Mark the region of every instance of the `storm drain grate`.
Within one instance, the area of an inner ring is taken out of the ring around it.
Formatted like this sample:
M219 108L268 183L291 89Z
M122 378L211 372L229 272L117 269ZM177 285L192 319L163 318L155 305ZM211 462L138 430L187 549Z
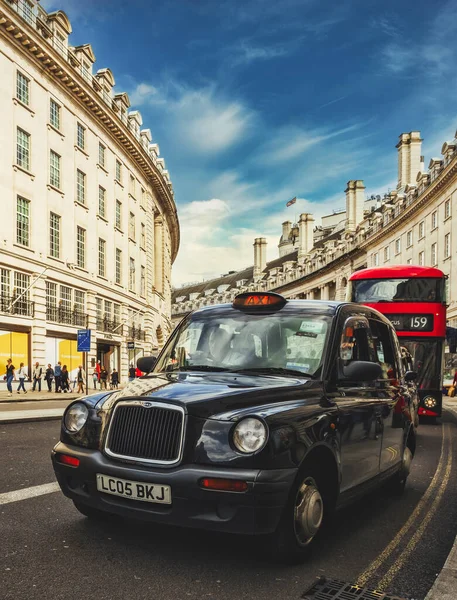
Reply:
M397 596L393 596L379 591L362 588L356 585L345 582L335 579L328 579L324 577L320 577L309 590L302 595L302 600L407 600Z

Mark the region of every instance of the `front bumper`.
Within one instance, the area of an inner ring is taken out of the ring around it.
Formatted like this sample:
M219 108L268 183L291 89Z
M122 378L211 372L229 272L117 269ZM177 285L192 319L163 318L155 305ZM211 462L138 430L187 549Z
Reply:
M122 516L174 525L245 534L263 534L273 532L276 528L289 495L289 491L297 473L297 469L265 470L250 470L232 469L193 464L167 469L153 468L113 461L97 450L91 450L69 445L59 442L52 451L52 461L57 480L64 494L79 503ZM164 505L143 502L106 494L97 490L96 473L141 482L169 485L172 491L172 505ZM249 490L242 493L213 491L200 488L199 481L205 478L226 478L247 481ZM55 459L58 452L79 458L81 464L76 468L62 464Z

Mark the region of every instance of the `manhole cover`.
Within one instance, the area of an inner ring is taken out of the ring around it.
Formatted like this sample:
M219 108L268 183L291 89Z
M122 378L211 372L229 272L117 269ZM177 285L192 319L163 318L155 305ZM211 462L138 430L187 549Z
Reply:
M328 579L324 577L320 577L309 590L302 595L302 600L405 600L407 599L394 596L382 592L362 587L335 579Z

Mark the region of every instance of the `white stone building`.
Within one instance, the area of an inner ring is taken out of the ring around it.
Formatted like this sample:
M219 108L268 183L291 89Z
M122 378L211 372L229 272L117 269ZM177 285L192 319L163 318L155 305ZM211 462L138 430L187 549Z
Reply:
M170 177L149 129L143 129L139 111L129 111L130 103L127 93L113 93L114 77L109 69L94 69L95 58L90 44L72 48L70 41L71 23L62 11L47 14L35 0L0 0L0 103L3 124L0 136L0 373L9 355L16 362L51 364L60 359L74 372L82 358L76 351L77 329L92 330L92 342L87 362L90 370L98 359L110 370L117 368L125 380L128 364L144 352L149 353L162 345L171 328L171 267L179 248L179 226Z
M366 199L364 181L350 180L346 188L346 210L340 210L322 219L322 225L316 227L312 215L302 214L297 225L285 221L279 244L279 258L267 263L264 237L254 241L254 267L195 285L180 288L173 291L172 315L174 324L192 309L209 303L230 302L240 291L273 290L291 298L328 299L344 300L348 278L355 270L369 266L396 264L412 264L436 266L448 276L448 316L450 325L457 327L457 136L442 145L441 157L431 159L426 171L421 153L422 140L418 131L401 134L398 145L398 184L396 190L387 193L382 197Z

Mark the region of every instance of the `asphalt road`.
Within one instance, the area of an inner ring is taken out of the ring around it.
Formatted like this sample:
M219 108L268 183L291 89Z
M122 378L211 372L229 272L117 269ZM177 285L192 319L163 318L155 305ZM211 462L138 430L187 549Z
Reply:
M122 521L95 524L79 515L70 501L58 492L0 505L0 597L4 600L64 599L77 600L86 597L99 600L209 598L224 600L268 598L272 600L299 598L318 576L323 575L353 583L358 582L407 598L423 599L443 565L457 533L457 426L451 414L445 414L442 424L420 426L418 448L407 487L402 497L393 497L383 489L342 511L317 541L311 558L300 566L282 566L268 561L255 541L239 537ZM48 454L59 436L59 421L0 425L0 494L55 481Z

